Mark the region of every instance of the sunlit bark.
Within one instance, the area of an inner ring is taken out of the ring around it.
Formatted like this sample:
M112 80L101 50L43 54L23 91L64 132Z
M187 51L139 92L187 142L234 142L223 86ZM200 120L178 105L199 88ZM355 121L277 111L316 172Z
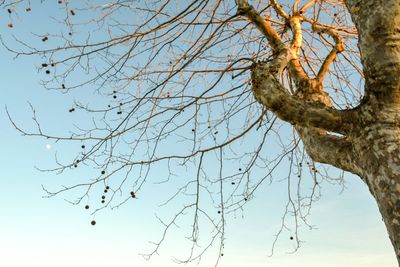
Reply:
M271 1L279 14L292 23L292 27L294 39L291 45L280 49L283 56L277 55L274 60L266 64L258 63L252 70L253 89L256 99L282 119L296 125L298 131L310 156L316 161L332 165L359 175L368 186L378 205L384 220L398 260L400 264L400 96L400 6L399 1L369 1L346 1L359 32L359 43L366 82L364 99L357 108L346 111L332 109L332 103L323 88L323 78L338 54L344 50L341 39L331 28L324 29L314 26L314 30L319 33L326 32L333 38L336 44L325 60L315 79L297 78L303 82L297 84L297 93L291 96L278 80L283 68L291 65L297 59L298 49L301 45L301 31L299 18L286 16L275 1ZM258 26L258 17L248 11L247 17ZM273 31L261 31L266 35L268 40L275 40ZM291 71L292 78L296 80L297 72ZM343 134L339 137L328 133L333 132ZM245 1L238 1L238 5L245 5Z

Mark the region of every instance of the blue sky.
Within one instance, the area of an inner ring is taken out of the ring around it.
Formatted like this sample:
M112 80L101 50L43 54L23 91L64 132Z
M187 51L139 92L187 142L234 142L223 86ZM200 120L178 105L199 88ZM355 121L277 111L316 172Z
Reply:
M12 55L1 48L0 81L0 146L2 150L0 154L1 169L0 180L0 246L1 252L0 265L9 267L20 266L97 266L140 266L147 267L164 266L169 267L176 266L171 257L185 257L190 245L186 240L183 230L190 226L190 220L181 220L181 229L175 228L168 236L159 256L155 256L147 262L138 254L151 251L152 245L148 242L157 240L163 232L155 216L156 211L169 214L173 210L159 211L159 195L170 192L160 192L160 187L152 186L137 200L129 202L117 210L108 210L96 215L97 226L91 226L92 215L81 206L74 206L64 201L63 196L50 199L42 198L44 194L41 184L54 188L65 182L66 177L37 171L33 166L48 167L54 162L54 151L71 153L75 148L41 139L22 137L12 126L8 120L5 111L6 105L12 115L21 125L33 126L28 101L37 109L41 121L55 131L66 130L74 119L66 110L74 101L75 95L64 95L44 90L38 82L44 76L33 67L38 64L34 59L24 58L14 60ZM228 221L224 254L219 266L224 267L253 266L289 267L338 266L348 267L396 266L395 256L376 205L366 187L358 178L346 173L345 178L347 188L341 193L341 187L324 183L321 200L314 204L310 221L318 229L310 231L302 229L300 238L305 242L296 254L287 254L293 247L288 235L282 237L273 257L268 257L274 236L279 226L282 209L280 184L265 186L249 203L244 211L230 216ZM188 266L214 266L216 251L212 249L203 258L199 265L193 264ZM0 16L0 34L17 30L19 25L15 22L15 29L7 29L7 18ZM70 175L72 180L88 174L83 170ZM43 21L29 26L35 28L43 26Z

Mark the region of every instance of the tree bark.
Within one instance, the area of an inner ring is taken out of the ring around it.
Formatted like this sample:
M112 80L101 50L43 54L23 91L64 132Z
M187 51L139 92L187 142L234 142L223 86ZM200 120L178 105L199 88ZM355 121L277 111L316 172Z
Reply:
M355 142L355 154L361 174L360 175L368 186L369 190L376 200L381 214L384 221L391 241L395 251L398 262L400 263L400 131L399 127L392 128L383 123L378 123L372 125L362 132L359 137Z
M294 39L290 45L283 44L270 25L244 0L237 0L238 11L246 16L266 37L273 49L275 56L273 60L267 63L255 63L252 70L252 90L257 101L280 118L294 125L308 153L314 161L329 164L357 175L365 182L378 205L400 266L400 75L400 0L345 0L346 4L359 33L359 46L365 79L365 95L358 108L347 110L338 110L333 107L330 97L323 89L323 79L329 65L343 49L339 36L328 32L335 41L336 45L326 59L317 76L311 80L303 71L298 60L298 52L301 45L301 20L295 16L290 17L283 12L282 17L291 24ZM286 66L296 85L296 93L290 94L279 81L280 74ZM323 32L327 29L313 28L314 31ZM274 7L278 13L283 11L279 7ZM331 135L332 131L340 135Z
M378 205L394 248L399 265L400 265L400 81L399 77L400 69L400 0L366 0L361 1L347 0L346 3L359 33L359 45L365 78L365 97L359 108L359 120L354 133L354 147L357 164L360 168L361 176L368 186Z

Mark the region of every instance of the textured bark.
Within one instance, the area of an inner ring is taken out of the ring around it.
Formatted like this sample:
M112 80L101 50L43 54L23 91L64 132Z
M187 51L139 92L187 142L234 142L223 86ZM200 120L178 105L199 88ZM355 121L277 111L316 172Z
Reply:
M263 20L254 9L245 0L237 0L239 11L257 26L270 42L276 54L275 59L267 63L255 63L252 71L253 91L256 100L283 120L294 124L308 153L315 161L332 165L360 176L367 185L372 195L376 199L399 263L400 263L400 0L349 0L345 1L359 33L359 46L365 79L365 97L359 106L352 110L337 110L333 108L331 100L322 85L323 78L330 64L343 49L340 38L331 35L336 45L323 64L317 77L310 79L302 70L297 59L299 47L301 47L301 20L295 16L291 17L282 14L286 21L290 22L294 39L290 45L284 45L268 23L262 23ZM280 73L286 66L296 84L296 94L290 94L279 81ZM278 14L280 8L274 6L275 1L271 1ZM325 31L315 27L313 31ZM341 135L331 135L330 132L335 132Z
M398 74L400 71L400 4L398 0L347 0L346 3L358 30L359 34L359 45L366 82L366 92L367 100L376 101L383 103L391 103L398 106L400 102L399 84L400 80Z
M398 262L400 263L400 123L400 81L399 77L400 69L400 2L392 0L372 0L354 1L350 0L346 2L359 33L359 45L366 83L365 89L366 95L364 100L359 109L359 122L355 131L354 146L357 160L356 164L360 167L364 179L377 202L396 254Z
M354 152L357 164L360 168L360 172L370 191L376 200L386 226L398 260L400 263L400 148L400 131L399 127L390 127L383 123L376 123L367 127L363 130L354 142Z

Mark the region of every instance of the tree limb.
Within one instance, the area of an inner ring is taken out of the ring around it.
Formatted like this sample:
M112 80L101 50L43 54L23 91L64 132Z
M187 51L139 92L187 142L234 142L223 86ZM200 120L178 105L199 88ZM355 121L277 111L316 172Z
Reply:
M290 17L284 10L280 4L275 0L270 0L271 5L280 16L281 16L286 20L288 20Z
M314 127L338 133L345 134L351 131L354 118L354 113L350 110L342 111L328 107L321 103L306 101L288 93L286 89L281 84L274 76L269 64L259 63L252 68L253 92L257 101L276 114L281 119L288 122L305 127Z
M303 13L317 1L313 0L310 1L303 5L305 6L301 7L299 11L297 11L301 14Z
M336 58L337 54L342 52L344 51L344 47L341 36L332 29L328 27L328 28L319 27L314 23L312 26L313 31L320 34L324 33L327 34L334 39L335 43L334 47L333 48L325 59L319 71L316 79L321 82L322 82L329 69L330 66Z
M352 143L345 137L341 136L337 136L329 134L324 131L316 129L308 128L299 126L295 127L299 134L306 150L309 156L315 161L321 163L329 164L341 169L351 172L355 174L360 175L358 172L359 168L355 164L352 155L354 156Z
M278 52L286 47L282 40L277 33L272 27L270 23L266 20L245 0L236 0L238 8L238 14L242 14L248 18L263 34L267 39L272 48L273 52Z

